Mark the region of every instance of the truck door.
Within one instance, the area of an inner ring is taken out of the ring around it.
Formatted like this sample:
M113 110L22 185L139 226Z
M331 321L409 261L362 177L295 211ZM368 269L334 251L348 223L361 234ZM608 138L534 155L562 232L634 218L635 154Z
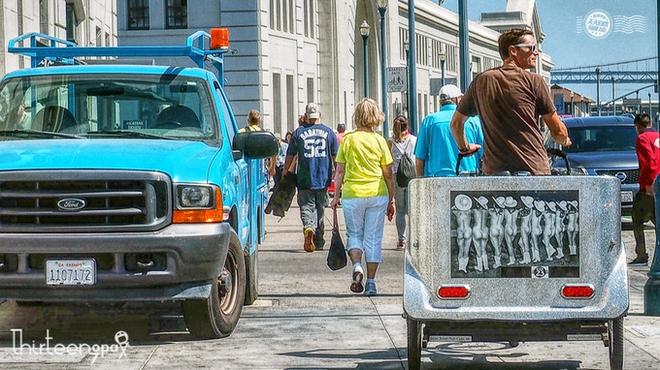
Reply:
M251 222L249 213L250 205L249 187L247 181L249 168L247 161L243 158L233 161L228 167L229 171L226 175L233 191L222 189L235 198L225 200L231 204L235 204L236 208L236 215L237 219L233 220L237 228L236 231L243 246L246 246L249 240L251 228ZM222 116L222 121L225 126L227 134L227 142L230 146L237 131L237 125L233 113L224 93L217 81L214 81L215 90L217 95L218 109Z

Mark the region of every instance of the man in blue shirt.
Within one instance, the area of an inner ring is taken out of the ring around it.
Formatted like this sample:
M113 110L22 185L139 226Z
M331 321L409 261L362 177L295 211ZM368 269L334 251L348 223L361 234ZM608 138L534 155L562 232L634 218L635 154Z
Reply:
M463 94L457 86L449 84L442 87L440 91L441 107L439 111L428 115L421 124L418 135L415 150L417 176L435 177L446 176L455 176L459 150L457 145L452 135L450 124L452 117ZM465 127L466 135L470 143L483 144L483 132L478 117L472 117L466 123ZM475 155L462 158L459 172L464 173L476 173L479 169L479 164L482 154L482 149Z
M327 204L327 188L331 182L333 171L333 163L338 151L338 142L334 130L320 123L320 110L317 104L309 103L306 108L306 121L294 131L291 141L288 146L283 175L287 174L294 157L297 156L297 180L298 198L303 226L304 238L304 251L311 252L317 249L323 249L324 241L323 237L324 231L324 210Z

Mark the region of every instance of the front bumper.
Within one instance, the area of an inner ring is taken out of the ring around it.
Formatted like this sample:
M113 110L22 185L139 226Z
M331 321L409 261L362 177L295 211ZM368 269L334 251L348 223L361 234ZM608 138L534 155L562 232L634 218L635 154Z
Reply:
M158 301L208 297L211 290L211 281L217 278L224 264L227 253L231 231L229 223L203 224L171 225L161 230L152 232L118 233L34 234L2 234L0 241L0 254L16 256L18 261L15 271L0 271L0 298L8 299L52 301ZM43 260L52 259L64 259L93 258L97 263L97 276L95 285L83 286L47 286ZM137 271L129 265L130 255L150 253L164 256L163 266L157 270Z

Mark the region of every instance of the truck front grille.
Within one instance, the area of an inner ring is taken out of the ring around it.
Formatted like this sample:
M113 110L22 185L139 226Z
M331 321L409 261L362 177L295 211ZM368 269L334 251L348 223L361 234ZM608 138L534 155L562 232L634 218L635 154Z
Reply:
M0 231L9 232L41 232L68 231L85 232L106 230L150 230L155 229L167 222L170 217L171 201L171 184L169 178L162 173L113 171L60 171L56 172L37 171L33 172L16 172L0 173Z

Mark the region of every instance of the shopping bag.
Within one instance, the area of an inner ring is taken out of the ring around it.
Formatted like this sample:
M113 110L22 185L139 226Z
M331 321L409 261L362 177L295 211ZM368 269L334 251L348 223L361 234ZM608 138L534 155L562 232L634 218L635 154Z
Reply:
M341 269L347 265L347 257L344 244L341 237L338 225L337 217L337 213L336 209L333 209L333 226L331 243L328 254L327 259L327 264L330 269L334 271Z

